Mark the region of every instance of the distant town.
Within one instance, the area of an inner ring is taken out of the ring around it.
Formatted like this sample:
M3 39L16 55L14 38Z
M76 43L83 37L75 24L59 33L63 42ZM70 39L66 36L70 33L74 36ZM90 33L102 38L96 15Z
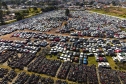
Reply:
M36 15L37 14L44 12L44 10L42 9L47 8L48 10L48 7L52 7L52 6L59 9L67 9L67 8L71 10L84 10L89 9L87 10L94 9L104 9L112 7L119 7L124 8L126 7L126 3L125 0L18 0L18 2L15 0L1 0L1 11L2 9L4 13L3 13L2 17L0 17L6 24L16 21L16 17L17 18L15 13L18 12L22 12L22 14L23 16L20 15L21 18L19 19L25 18Z

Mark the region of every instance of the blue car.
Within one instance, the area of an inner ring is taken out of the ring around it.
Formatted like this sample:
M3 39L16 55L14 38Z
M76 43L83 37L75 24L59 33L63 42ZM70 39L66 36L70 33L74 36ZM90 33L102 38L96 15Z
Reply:
M84 61L87 61L86 57L85 59L84 57Z
M84 60L83 63L86 64L88 63L87 60Z

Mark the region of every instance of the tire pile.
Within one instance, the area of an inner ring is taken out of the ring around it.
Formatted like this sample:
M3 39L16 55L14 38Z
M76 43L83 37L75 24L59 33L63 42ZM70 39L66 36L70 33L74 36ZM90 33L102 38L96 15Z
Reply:
M88 78L89 84L99 84L98 81L96 70L96 67L95 69L96 65L91 65L88 71L86 72L88 72L87 76Z
M66 79L66 77L69 71L71 64L70 62L64 62L62 65L62 66L59 72L57 77L61 79Z
M19 74L17 79L15 80L15 84L36 84L38 81L40 76L37 75L37 76L33 74L30 76L31 75L24 73L26 72L23 72Z
M124 71L119 71L118 74L123 84L126 84L126 72Z
M54 84L68 84L67 81L56 80L56 83Z
M57 60L50 60L43 57L40 57L38 58L32 63L28 66L28 71L37 72L35 73L45 74L55 77L57 71L61 64L61 61Z
M118 76L117 71L109 69L99 68L99 75L101 84L121 84L119 79ZM124 84L125 84L125 83L124 82Z
M14 52L7 52L5 53L0 55L0 63L3 63L7 61L11 56L12 54L13 56Z
M23 70L23 68L29 64L35 57L35 55L29 54L22 54L21 57L16 56L15 58L11 58L11 61L8 60L8 66L9 66L13 69L17 68L21 70Z
M8 73L8 69L0 68L0 78L3 78L5 74L6 75Z
M85 83L86 84L88 82L91 84L98 84L98 81L96 72L96 68L95 67L97 66L93 65L89 66L77 64L71 64L71 67L68 74L68 79L69 81L73 81L76 82L77 81L79 83Z
M12 81L17 75L17 73L13 70L11 70L7 75L3 77L0 83L1 84L1 83L4 84L8 84L8 82L12 82Z
M15 80L15 84L54 84L54 80L52 79L50 78L52 77L47 77L47 78L39 76L41 75L30 74L32 75L27 74L24 72L23 72L19 74L17 79Z
M77 81L79 83L87 83L87 77L86 73L88 66L84 65L72 64L71 63L71 67L70 70L68 74L68 79L69 81L73 81L76 82Z

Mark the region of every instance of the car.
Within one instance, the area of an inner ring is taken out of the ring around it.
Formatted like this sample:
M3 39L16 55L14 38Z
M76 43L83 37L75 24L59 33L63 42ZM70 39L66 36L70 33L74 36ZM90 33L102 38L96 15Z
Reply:
M74 62L78 62L79 61L78 57L75 57Z
M87 60L83 60L84 65L85 64L88 64Z

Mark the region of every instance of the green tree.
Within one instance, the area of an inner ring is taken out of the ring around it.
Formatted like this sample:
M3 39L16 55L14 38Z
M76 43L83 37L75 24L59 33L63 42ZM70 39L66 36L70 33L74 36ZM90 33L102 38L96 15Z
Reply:
M112 5L115 6L116 6L116 2L114 1L112 1Z
M57 9L57 7L53 6L48 6L50 7L42 8L41 11L46 12L51 11Z
M33 7L33 10L37 10L37 7Z
M67 26L67 23L64 24L66 29Z
M94 3L94 1L92 1L88 4L93 5Z
M3 15L4 11L1 10L3 8L7 9L8 11L8 8L5 2L1 2L0 0L0 17L0 21L3 26L4 22L3 17L4 13Z
M22 14L20 15L19 15L16 17L17 21L24 19L24 15Z
M81 3L80 2L80 6L83 6L85 4Z
M17 21L24 19L24 14L19 12L15 12L16 17Z
M2 6L6 9L8 10L7 4L4 2L2 2Z
M77 7L80 3L78 2L76 2Z
M2 26L4 23L3 16L3 12L4 11L0 10L0 21Z
M10 13L10 11L5 12L7 13L8 16Z
M70 9L66 9L65 14L67 16L69 16L70 11L68 10Z

